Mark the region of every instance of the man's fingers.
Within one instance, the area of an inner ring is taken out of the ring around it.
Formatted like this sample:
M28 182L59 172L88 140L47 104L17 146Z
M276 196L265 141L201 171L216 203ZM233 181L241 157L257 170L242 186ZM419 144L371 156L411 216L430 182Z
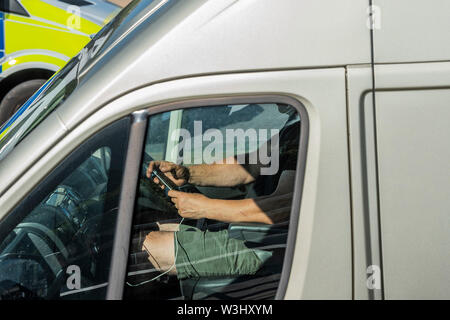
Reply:
M161 162L160 168L159 166L160 171L164 173L168 172L172 170L174 166L172 163L164 162L162 164Z
M159 166L159 162L157 161L151 161L149 164L148 168L147 169L146 175L149 179L151 175L151 173L154 169L155 166Z
M177 191L173 190L171 190L168 192L168 196L172 198L172 200L173 201L174 199L173 198L175 198L179 197L182 192Z
M151 178L153 169L154 170L157 168L163 173L178 186L180 186L186 183L185 176L185 168L174 163L165 161L151 161L148 166L146 174L147 178ZM160 180L154 177L153 182L160 185Z
M165 173L169 179L171 179L175 184L179 186L183 185L185 181L181 178L180 177L176 172L175 175L174 175L172 171Z
M184 167L178 167L176 171L176 177L180 180L186 182L187 182L188 179L187 174L187 169Z
M173 180L175 180L175 178L172 173L173 172L169 171L164 174L170 179Z

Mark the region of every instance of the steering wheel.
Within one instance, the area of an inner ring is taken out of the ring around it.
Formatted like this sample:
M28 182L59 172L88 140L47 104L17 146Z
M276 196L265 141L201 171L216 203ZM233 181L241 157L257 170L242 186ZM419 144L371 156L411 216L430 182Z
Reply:
M45 275L47 283L47 295L45 298L52 299L59 298L60 288L65 276L65 268L68 264L69 256L69 252L64 243L70 240L76 232L72 223L68 217L63 213L61 208L51 206L45 204L37 207L30 216L14 228L16 236L10 243L7 253L0 257L2 261L10 259L18 259L37 264ZM25 239L32 242L34 246L33 251L38 251L38 254L29 252L23 253L18 248L22 244ZM23 289L22 295L26 298L30 296L30 292L26 292L25 288L21 283L17 283L12 287L20 292ZM15 275L19 279L10 279L9 283L13 283L27 276L19 272ZM15 271L11 271L13 275Z
M21 260L27 263L37 264L45 277L47 292L47 296L41 298L54 299L59 297L59 288L64 276L64 268L67 263L68 253L61 239L51 230L41 223L31 222L22 222L14 230L18 237L28 236L35 246L39 254L16 253L14 248L10 248L11 252L5 254L0 256L0 260L4 262L8 260ZM40 298L37 294L23 285L23 281L27 275L16 273L17 279L11 279L2 281L3 292L7 297L23 299ZM59 259L54 255L60 251ZM20 245L20 240L12 245Z

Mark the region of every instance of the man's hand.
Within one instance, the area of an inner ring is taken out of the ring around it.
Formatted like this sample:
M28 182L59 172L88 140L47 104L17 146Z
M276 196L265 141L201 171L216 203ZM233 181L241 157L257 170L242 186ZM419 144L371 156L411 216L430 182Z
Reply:
M211 199L201 194L195 193L189 193L172 190L168 192L168 194L177 209L179 214L184 218L195 219L207 218L209 210L214 207L213 203L215 199Z
M176 184L177 186L181 186L187 183L189 179L189 169L184 166L178 165L174 163L166 161L151 161L147 169L146 175L149 179L151 176L151 174L154 169L157 168ZM154 177L153 181L159 185L160 180Z

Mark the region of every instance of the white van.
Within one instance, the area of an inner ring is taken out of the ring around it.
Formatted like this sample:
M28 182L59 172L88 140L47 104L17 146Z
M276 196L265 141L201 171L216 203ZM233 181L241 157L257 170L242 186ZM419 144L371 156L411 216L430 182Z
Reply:
M0 130L0 294L1 298L90 299L450 299L450 41L445 41L450 29L450 1L396 0L307 0L209 1L143 0L132 2L93 39L84 50L46 84L42 92L23 106L12 126ZM185 171L184 183L161 189L153 174L182 179L176 170L164 171L161 160ZM201 206L187 214L176 198L214 202L213 209ZM237 160L231 164L221 163L222 158ZM156 163L162 171L148 169Z

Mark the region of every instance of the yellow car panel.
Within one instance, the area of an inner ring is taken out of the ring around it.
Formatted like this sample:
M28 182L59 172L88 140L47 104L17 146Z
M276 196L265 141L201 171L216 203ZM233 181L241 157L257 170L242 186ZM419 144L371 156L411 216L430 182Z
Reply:
M9 119L28 98L55 72L61 68L89 42L92 36L96 33L120 11L120 7L116 5L103 0L0 0L0 126Z
M68 21L73 14L67 11L53 6L42 1L30 0L22 0L21 3L27 10L31 16L38 18L49 20L62 25L66 26ZM80 22L80 31L89 35L98 32L101 26L79 16Z

